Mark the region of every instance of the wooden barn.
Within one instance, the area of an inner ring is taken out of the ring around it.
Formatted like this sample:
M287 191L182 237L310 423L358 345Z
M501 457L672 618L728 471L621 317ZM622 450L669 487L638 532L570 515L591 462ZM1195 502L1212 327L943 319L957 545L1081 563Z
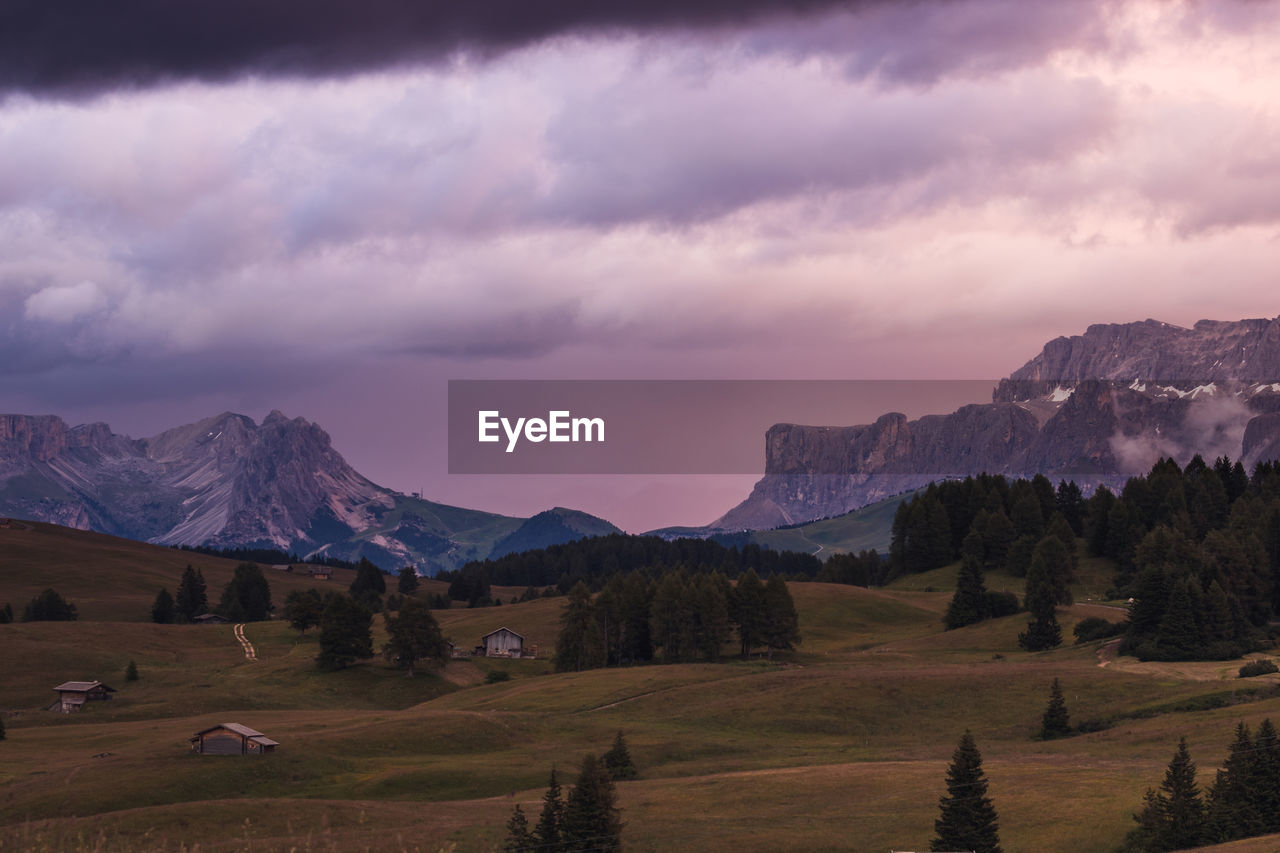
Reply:
M325 566L314 566L309 571L310 577L315 580L330 580L332 577L332 568Z
M192 621L196 624L229 624L230 620L218 614L212 613L207 613L195 617Z
M521 635L504 626L483 636L482 640L485 657L521 657L523 653L524 642L525 638Z
M48 709L64 713L69 713L80 710L86 701L105 701L113 698L114 689L98 681L68 681L54 688L59 697Z
M190 740L192 752L209 755L259 755L274 752L278 742L251 728L235 723L223 723L196 733Z

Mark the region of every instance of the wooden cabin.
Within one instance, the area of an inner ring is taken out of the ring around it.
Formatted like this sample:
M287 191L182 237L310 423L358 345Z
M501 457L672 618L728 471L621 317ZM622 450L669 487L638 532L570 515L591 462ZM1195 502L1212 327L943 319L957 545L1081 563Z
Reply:
M192 621L196 624L230 624L230 620L223 616L213 613L207 613L195 617Z
M315 566L310 569L310 577L315 580L330 580L332 577L332 568L325 566Z
M80 710L86 701L105 701L113 698L114 689L98 681L68 681L54 688L59 697L48 709L64 713L69 713Z
M259 755L274 752L278 742L255 730L237 723L224 723L198 732L190 738L191 751L198 754L213 755Z
M523 656L524 637L504 626L483 636L482 641L485 657L519 657Z

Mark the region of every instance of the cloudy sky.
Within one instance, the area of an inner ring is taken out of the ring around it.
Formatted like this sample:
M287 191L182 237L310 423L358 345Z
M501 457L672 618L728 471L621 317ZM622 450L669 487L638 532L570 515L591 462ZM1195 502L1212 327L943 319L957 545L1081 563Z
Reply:
M558 502L598 512L629 528L709 521L742 496L750 480L505 480L447 477L442 435L448 378L989 378L1012 372L1051 338L1100 322L1275 316L1280 249L1280 3L1237 0L1126 2L723 0L425 2L421 0L81 1L66 4L14 3L0 11L0 411L54 413L140 436L229 409L260 418L273 407L320 422L356 468L382 484L448 501L525 514Z

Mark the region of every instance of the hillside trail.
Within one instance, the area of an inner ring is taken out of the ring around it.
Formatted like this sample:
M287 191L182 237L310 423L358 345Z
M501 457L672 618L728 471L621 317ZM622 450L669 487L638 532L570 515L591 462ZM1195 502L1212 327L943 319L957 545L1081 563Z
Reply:
M1122 641L1121 637L1105 643L1099 647L1096 653L1098 660L1098 667L1104 668L1111 663L1118 648Z
M245 623L235 624L234 633L236 638L244 651L246 659L254 661L257 661L256 651L251 643L244 634Z

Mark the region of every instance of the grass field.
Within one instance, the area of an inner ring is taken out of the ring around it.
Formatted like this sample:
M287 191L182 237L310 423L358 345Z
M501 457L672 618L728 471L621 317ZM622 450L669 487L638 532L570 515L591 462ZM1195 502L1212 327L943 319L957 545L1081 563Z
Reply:
M552 674L548 661L563 598L437 612L444 631L465 647L504 624L539 644L539 660L463 660L411 680L379 659L334 674L315 671L316 640L275 621L246 627L259 659L246 660L229 626L156 626L142 621L159 584L173 585L187 561L200 565L213 592L229 577L234 563L35 524L28 531L0 530L0 601L22 602L52 584L80 606L82 622L0 625L0 703L8 738L0 742L0 851L285 850L489 851L499 848L514 803L535 814L552 765L571 776L583 753L607 749L616 731L624 730L642 778L619 785L627 851L926 850L950 754L964 729L972 730L983 754L1006 851L1111 851L1119 844L1147 787L1158 785L1179 736L1185 735L1205 785L1223 758L1237 721L1280 720L1280 678L1234 679L1239 663L1145 664L1119 657L1101 667L1097 644L1029 655L1016 647L1026 617L1010 617L947 633L941 625L954 566L877 590L822 584L792 584L805 641L783 658ZM218 722L243 722L280 741L279 751L264 758L201 757L187 751L191 733ZM1034 738L1053 677L1060 678L1073 721L1104 721L1099 731L1047 743ZM100 678L118 689L117 698L66 716L40 710L53 699L52 685L71 679ZM1084 615L1123 615L1077 592L1078 604L1059 613L1065 633ZM1214 848L1235 853L1280 849L1273 837ZM311 580L269 573L274 599ZM1082 565L1081 592L1105 580L1106 565ZM136 660L141 680L125 683L122 669ZM1020 588L1018 579L992 577L988 586ZM485 684L493 670L507 671L509 681Z

